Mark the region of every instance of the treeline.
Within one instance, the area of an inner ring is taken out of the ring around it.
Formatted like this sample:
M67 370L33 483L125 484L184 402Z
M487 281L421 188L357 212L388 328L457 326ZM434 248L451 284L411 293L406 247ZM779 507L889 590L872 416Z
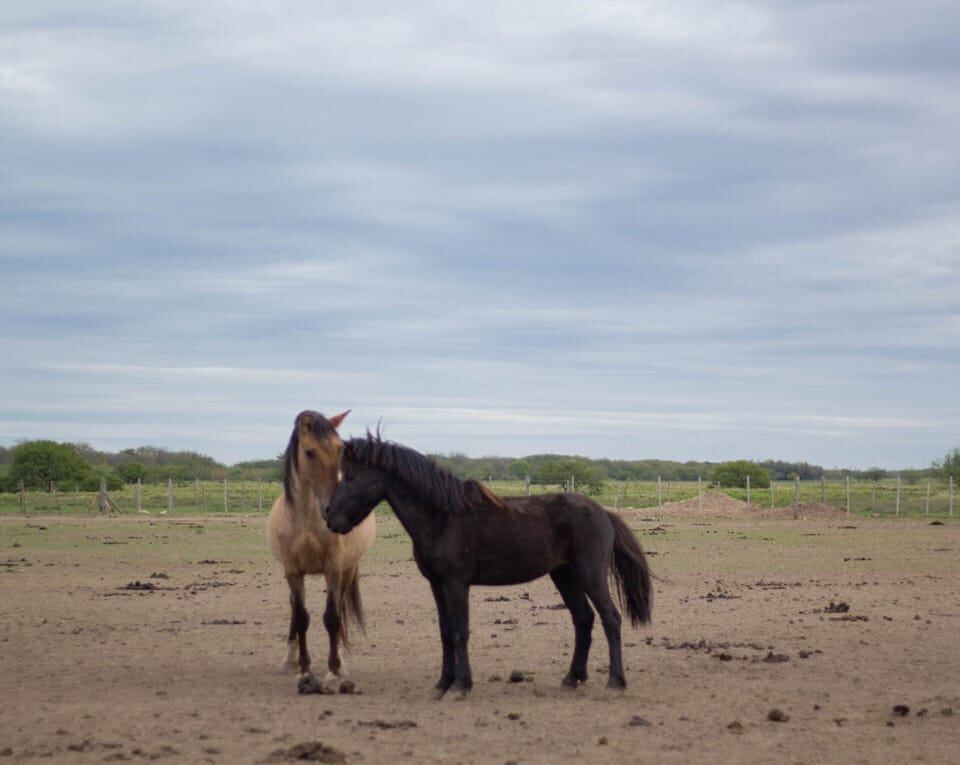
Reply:
M522 480L529 475L532 483L543 484L560 483L555 479L566 471L566 480L580 471L596 473L600 480L634 480L695 481L698 477L711 482L716 471L723 463L691 461L594 459L551 454L532 455L520 458L486 457L472 458L460 453L430 455L442 466L462 478L505 480ZM934 472L945 476L950 471L950 454L946 459L935 463L927 470L916 469L897 471L873 467L863 470L827 469L811 463L768 460L751 463L765 470L771 480L792 480L797 476L802 481L818 480L822 477L827 480L843 480L846 475L857 481L877 481L900 474L903 480L913 482ZM960 459L955 470L960 474Z
M597 491L606 480L632 480L695 481L698 477L708 482L742 481L749 472L754 487L767 480L791 480L798 475L802 481L841 480L848 474L853 481L877 481L900 474L902 480L912 484L930 475L960 479L960 449L954 449L926 470L889 471L879 468L856 470L827 469L810 463L772 460L719 463L691 461L594 459L578 456L551 454L529 455L521 458L491 457L472 458L460 453L430 455L442 466L461 478L504 480L524 480L528 476L533 484L564 486L572 477L580 489ZM85 443L59 443L52 441L27 441L12 447L0 447L0 490L14 491L22 480L28 489L47 489L52 481L64 488L96 489L102 478L115 488L124 483L173 481L181 484L193 480L281 480L283 454L271 459L247 461L227 466L206 455L191 451L175 451L152 446L145 446L113 452L100 451Z
M145 446L114 452L100 451L85 443L59 443L47 440L25 442L13 447L0 447L0 491L16 491L22 481L27 489L48 489L52 482L62 489L96 490L104 478L109 489L117 489L125 483L135 483L138 479L145 483L174 482L180 484L198 479L205 480L279 480L282 476L282 458L242 462L229 467L206 455L191 451L174 451L152 446Z

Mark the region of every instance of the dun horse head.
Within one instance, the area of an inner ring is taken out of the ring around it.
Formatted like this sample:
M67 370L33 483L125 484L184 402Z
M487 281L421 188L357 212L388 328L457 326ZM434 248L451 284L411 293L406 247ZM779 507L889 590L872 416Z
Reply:
M298 493L307 492L314 495L323 513L340 479L340 459L343 443L336 430L351 411L347 411L329 418L315 411L304 411L297 415L285 455L284 474L284 490L288 503L295 504Z

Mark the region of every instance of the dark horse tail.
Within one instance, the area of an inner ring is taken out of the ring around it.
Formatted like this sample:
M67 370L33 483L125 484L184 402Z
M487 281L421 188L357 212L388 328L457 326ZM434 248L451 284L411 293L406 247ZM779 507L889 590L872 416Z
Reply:
M641 546L635 535L620 517L608 511L608 515L615 532L613 555L611 566L619 601L628 614L633 626L638 626L649 622L651 617L652 601L651 573Z
M350 579L341 583L341 588L339 608L339 626L338 635L345 648L349 648L349 622L355 623L365 634L365 624L362 603L359 586L359 567L355 566L350 570L344 573L344 579Z

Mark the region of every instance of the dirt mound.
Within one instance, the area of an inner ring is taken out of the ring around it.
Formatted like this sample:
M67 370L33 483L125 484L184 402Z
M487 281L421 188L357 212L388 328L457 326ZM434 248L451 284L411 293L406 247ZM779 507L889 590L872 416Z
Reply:
M699 499L695 497L685 500L665 503L659 508L643 508L634 510L637 514L646 515L654 514L663 516L721 518L728 519L758 518L781 519L793 517L793 505L776 507L772 509L752 502L749 507L746 502L739 500L719 491L708 491ZM803 502L798 505L798 518L825 519L847 517L845 512L832 506L817 502Z

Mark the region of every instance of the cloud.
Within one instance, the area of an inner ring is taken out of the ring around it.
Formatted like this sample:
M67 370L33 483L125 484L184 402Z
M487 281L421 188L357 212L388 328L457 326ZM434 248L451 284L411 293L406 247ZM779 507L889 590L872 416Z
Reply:
M860 4L567 2L473 5L170 3L98 2L81 7L52 1L0 13L0 141L0 263L8 286L0 310L0 442L39 435L97 441L117 448L159 441L233 460L277 452L296 410L353 408L361 425L384 417L395 434L426 450L475 452L572 451L600 456L781 457L840 464L922 465L951 447L960 417L949 385L958 373L960 329L956 180L960 166L957 52L949 34L960 16L950 3Z

